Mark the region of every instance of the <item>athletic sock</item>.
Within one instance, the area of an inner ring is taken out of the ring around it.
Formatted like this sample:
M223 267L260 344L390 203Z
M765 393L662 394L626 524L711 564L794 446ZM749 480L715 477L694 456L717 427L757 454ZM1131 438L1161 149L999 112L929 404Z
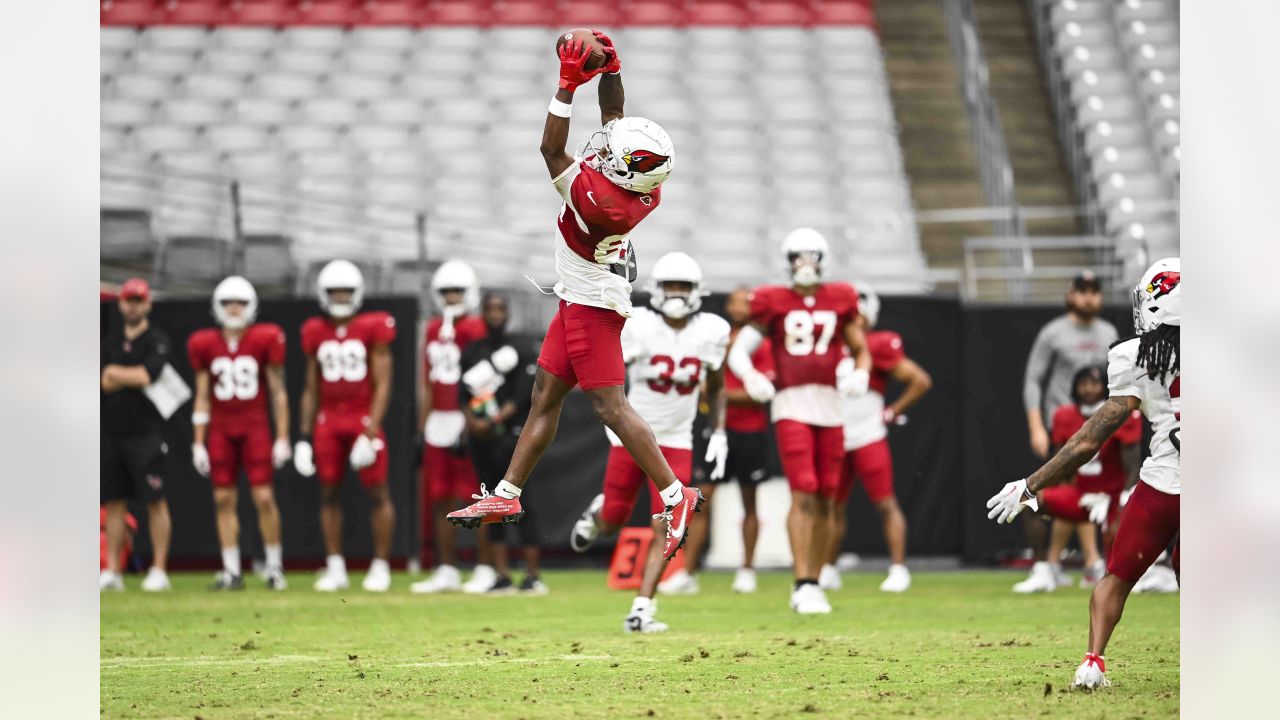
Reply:
M347 571L344 557L339 554L327 555L326 562L328 572L335 574L346 575Z
M241 575L241 563L240 550L238 546L232 547L223 547L221 550L222 561L224 566L224 570L233 575Z
M520 497L522 492L521 488L514 485L505 480L501 480L495 489L494 494L505 499L516 499Z
M660 494L665 506L669 508L678 504L683 499L683 485L678 481L672 483L662 490Z
M807 584L817 585L818 581L815 579L806 578L796 579L794 585L794 589L798 590L802 587Z
M386 559L373 559L370 565L369 574L389 573L389 565Z
M648 611L653 604L652 598L637 596L633 601L631 609L631 614L639 613Z
M265 557L267 568L282 569L282 544L267 544L265 547Z

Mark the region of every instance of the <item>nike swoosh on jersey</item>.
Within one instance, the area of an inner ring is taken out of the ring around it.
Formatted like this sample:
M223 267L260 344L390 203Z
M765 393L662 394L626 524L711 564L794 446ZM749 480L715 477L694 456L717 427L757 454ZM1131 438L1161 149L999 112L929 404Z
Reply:
M588 197L592 202L598 206L598 204L594 199L593 195L593 191L587 191L587 195Z

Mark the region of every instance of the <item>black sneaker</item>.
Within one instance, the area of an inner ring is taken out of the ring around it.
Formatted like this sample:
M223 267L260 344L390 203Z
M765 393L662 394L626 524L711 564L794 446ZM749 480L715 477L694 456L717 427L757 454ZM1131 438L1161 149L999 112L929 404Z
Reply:
M503 595L515 593L515 587L509 576L498 576L495 582L490 589L486 591L486 594L495 595Z
M549 589L545 583L543 583L537 575L530 574L525 576L519 586L519 591L523 594L540 595L544 595L548 593Z
M244 585L242 576L238 574L233 574L225 570L218 572L215 576L215 581L208 588L213 591L221 591L244 590Z

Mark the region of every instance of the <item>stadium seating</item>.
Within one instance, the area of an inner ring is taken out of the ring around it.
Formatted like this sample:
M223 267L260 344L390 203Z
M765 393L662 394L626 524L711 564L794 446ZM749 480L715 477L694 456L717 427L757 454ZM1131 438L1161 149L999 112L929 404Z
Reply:
M634 233L645 258L692 241L712 286L720 289L779 275L778 242L789 227L812 224L845 245L835 250L839 273L872 281L891 291L922 291L925 274L880 51L866 13L831 8L863 3L634 1L428 2L118 2L103 2L103 160L131 164L134 182L103 180L103 206L149 209L159 237L201 235L228 238L231 228L230 182L239 181L243 233L293 237L291 252L301 264L347 252L364 259L417 257L414 213L425 212L431 257L459 256L483 267L486 283L511 286L533 269L544 283L552 277L550 259L524 263L530 243L549 243L557 201L536 150L547 97L556 84L547 17L625 24L611 33L625 55L628 111L661 121L676 141L676 169L665 189L664 207ZM578 146L599 126L594 84L578 91L570 143ZM869 243L893 262L857 263L858 243ZM808 27L833 13L840 25ZM721 260L756 257L758 266Z

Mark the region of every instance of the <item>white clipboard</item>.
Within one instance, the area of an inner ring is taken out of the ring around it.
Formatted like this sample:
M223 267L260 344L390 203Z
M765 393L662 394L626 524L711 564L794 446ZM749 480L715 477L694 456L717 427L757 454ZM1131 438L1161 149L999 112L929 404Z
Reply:
M166 363L157 378L142 391L153 404L162 417L167 420L186 402L193 396L191 390L179 374L170 364Z

